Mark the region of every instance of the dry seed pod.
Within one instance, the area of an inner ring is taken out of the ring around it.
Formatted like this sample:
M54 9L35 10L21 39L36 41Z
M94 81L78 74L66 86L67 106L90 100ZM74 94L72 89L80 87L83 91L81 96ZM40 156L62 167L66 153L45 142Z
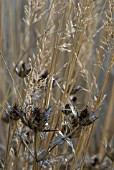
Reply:
M74 95L71 99L71 101L75 103L77 101L77 97L75 96Z
M93 170L91 169L95 170L93 169L99 169L100 167L100 163L101 161L99 156L97 155L93 155L92 157L88 157L88 158L85 163L84 168L84 169Z
M80 112L79 116L78 114L79 120L79 124L82 126L86 126L90 125L97 119L98 119L97 113L89 110L88 106L87 106L81 111Z
M19 70L16 68L14 69L18 76L22 78L24 78L30 73L31 69L32 68L27 69L25 66L25 62L24 64L23 62L20 68L20 70Z
M92 159L91 163L93 167L94 167L100 164L100 161L98 156L96 155L95 154L92 158Z
M72 111L71 112L70 104L67 103L63 109L62 108L62 112L66 115L69 115Z
M23 111L17 103L15 103L14 106L13 106L8 110L8 114L10 118L11 119L16 120L16 121L20 119L24 114L24 112Z
M52 109L51 105L48 109L43 112L41 112L41 111L38 107L34 108L33 112L32 110L32 115L28 121L28 125L30 129L34 130L35 132L40 131L38 132L45 131L44 128L45 130L45 125L47 122L50 116L50 113Z

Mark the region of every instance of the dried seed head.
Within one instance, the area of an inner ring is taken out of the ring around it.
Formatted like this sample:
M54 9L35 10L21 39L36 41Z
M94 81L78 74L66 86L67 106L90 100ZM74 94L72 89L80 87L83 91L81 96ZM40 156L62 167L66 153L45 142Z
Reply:
M75 96L73 96L72 101L72 102L76 102L77 101L77 97Z
M79 124L82 126L87 126L91 124L97 119L98 119L98 117L96 113L97 112L94 112L90 110L89 109L87 105L82 111L81 110L79 116L78 114L79 120Z
M48 109L43 112L41 112L41 110L37 107L33 109L35 110L33 110L31 115L32 115L28 121L28 125L30 129L34 130L35 132L39 131L41 131L39 132L44 131L45 127L46 124L49 118L51 110L52 110L52 109L51 105Z
M69 115L72 111L71 112L70 104L67 103L63 109L62 108L62 112L66 115Z
M79 116L80 120L84 119L85 118L89 117L89 109L87 105L84 109L82 109Z
M100 157L97 155L93 155L91 158L90 155L86 161L85 166L85 167L89 169L100 169L100 165L101 161Z
M91 163L93 167L94 167L99 164L100 164L100 161L98 156L96 155L95 154L92 158L92 162Z
M30 73L31 69L32 68L27 69L25 66L25 65L24 61L20 67L20 69L19 71L16 67L15 70L15 71L19 77L24 78Z
M15 102L14 106L13 106L8 110L8 114L11 119L16 120L16 121L20 119L22 115L23 117L24 113L20 106L16 103Z

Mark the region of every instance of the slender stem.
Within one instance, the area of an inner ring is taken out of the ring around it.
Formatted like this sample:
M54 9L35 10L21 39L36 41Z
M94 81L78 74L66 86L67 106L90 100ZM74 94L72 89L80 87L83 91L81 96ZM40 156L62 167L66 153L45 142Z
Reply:
M6 164L8 157L9 144L10 138L10 126L9 124L8 133L8 139L7 146L5 159L4 164L4 170L6 169Z
M37 160L36 162L37 158L37 132L34 132L34 154L35 156L33 169L36 170L37 170Z

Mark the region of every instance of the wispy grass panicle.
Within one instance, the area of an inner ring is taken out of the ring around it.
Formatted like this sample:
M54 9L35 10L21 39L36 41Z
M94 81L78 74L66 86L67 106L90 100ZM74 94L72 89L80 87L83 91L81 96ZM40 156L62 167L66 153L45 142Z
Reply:
M27 0L15 2L11 0L7 4L4 0L0 2L1 20L0 24L1 28L0 33L0 65L0 106L1 115L0 130L0 169L15 169L44 170L42 169L56 170L60 169L73 170L109 169L113 168L114 162L113 129L113 121L114 117L113 112L113 82L114 72L113 67L114 63L113 48L113 4L112 0L99 1L87 0L53 0L49 1L39 0Z

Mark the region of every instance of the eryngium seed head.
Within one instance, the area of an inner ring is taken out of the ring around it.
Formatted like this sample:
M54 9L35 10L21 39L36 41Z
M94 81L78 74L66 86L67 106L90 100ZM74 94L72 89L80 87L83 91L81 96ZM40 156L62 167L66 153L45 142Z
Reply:
M82 126L86 126L91 125L97 118L98 120L98 116L97 113L90 110L89 109L87 105L80 113L78 117L79 117L79 124Z
M24 113L23 112L23 111L20 106L16 103L15 102L14 106L13 106L8 110L8 114L10 118L11 119L16 120L16 121L20 119L21 117L21 115L22 117Z
M40 131L38 132L44 131L45 127L45 125L49 119L51 110L52 110L52 109L51 105L48 109L43 112L41 112L41 111L38 107L34 108L34 110L32 112L32 117L28 120L28 124L29 128L35 131L35 132Z

